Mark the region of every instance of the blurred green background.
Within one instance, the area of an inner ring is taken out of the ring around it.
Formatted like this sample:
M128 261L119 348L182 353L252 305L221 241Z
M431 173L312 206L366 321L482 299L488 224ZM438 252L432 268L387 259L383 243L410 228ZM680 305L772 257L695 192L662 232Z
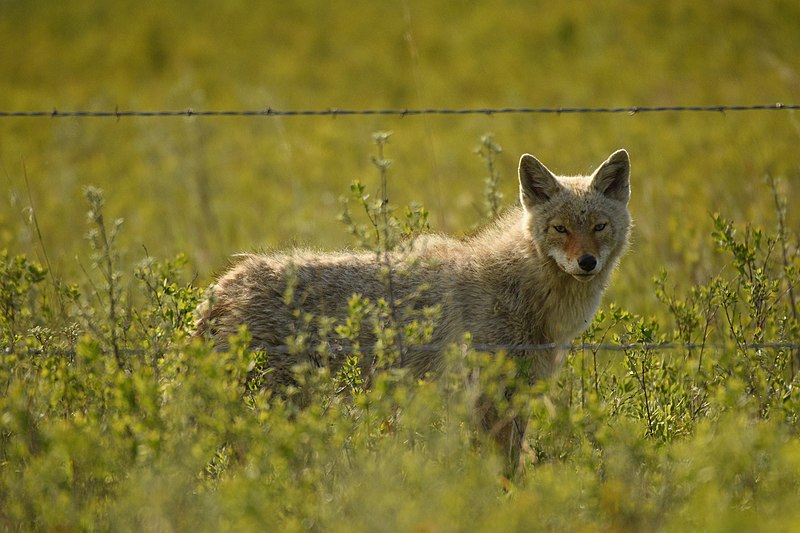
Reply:
M237 251L305 245L329 249L351 242L336 216L351 180L358 178L377 191L371 135L376 130L394 131L386 156L391 158L389 196L395 207L416 199L430 209L432 230L466 235L479 220L486 166L474 152L482 134L492 132L504 150L497 162L507 203L516 197L516 164L521 152L532 152L557 173L587 173L619 146L630 150L633 167L631 206L636 222L632 251L622 264L609 298L641 314L656 307L650 280L663 266L677 282L691 284L720 269L710 240L711 213L719 212L737 222L773 227L776 219L773 197L763 178L768 174L780 178L781 193L793 204L800 178L800 121L795 111L738 112L557 115L166 118L0 118L0 248L41 258L42 248L30 218L33 207L50 261L59 276L75 278L86 261L84 185L97 185L106 191L107 217L126 219L118 244L130 265L147 255L166 258L185 251L201 284L209 281ZM548 2L536 1L450 2L435 0L340 2L87 1L1 0L0 5L0 111L203 110L425 108L713 105L800 102L800 3L793 1ZM795 234L800 216L790 208L789 229Z

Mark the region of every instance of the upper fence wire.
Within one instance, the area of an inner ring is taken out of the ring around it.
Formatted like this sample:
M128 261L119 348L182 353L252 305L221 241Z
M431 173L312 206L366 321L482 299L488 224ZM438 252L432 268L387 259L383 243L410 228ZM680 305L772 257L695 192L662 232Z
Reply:
M182 110L110 110L88 111L84 110L66 111L55 109L47 111L0 111L0 118L114 118L118 119L130 117L272 117L315 116L370 116L379 115L400 117L426 115L486 115L517 114L621 114L634 115L644 113L671 112L716 112L720 113L748 111L783 110L800 110L800 104L771 103L750 105L660 106L596 107L511 107L489 108L441 108L407 109L342 109L336 108L316 109L283 110L270 107L256 110L196 110L189 108Z

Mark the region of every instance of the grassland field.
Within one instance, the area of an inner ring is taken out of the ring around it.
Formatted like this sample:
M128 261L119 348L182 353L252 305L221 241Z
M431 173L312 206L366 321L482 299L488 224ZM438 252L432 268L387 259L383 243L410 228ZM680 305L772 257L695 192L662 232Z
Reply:
M224 529L468 531L474 530L790 530L797 526L800 468L797 418L800 408L793 354L730 349L697 361L696 353L604 355L601 375L586 354L574 354L561 376L533 406L539 464L510 488L497 481L498 465L471 446L465 416L427 384L412 396L369 396L373 411L346 402L298 416L291 408L237 403L235 370L221 370L202 346L162 356L179 360L118 369L105 365L100 337L137 324L81 330L77 361L42 361L23 355L29 332L3 350L0 403L0 527L6 530L146 529L151 530ZM652 280L666 273L667 293L686 300L695 319L709 318L691 290L730 279L728 301L720 290L709 337L725 343L798 342L797 303L800 166L800 114L791 110L615 114L513 114L440 116L0 118L0 244L8 277L14 255L50 267L45 281L4 281L21 304L19 323L56 330L51 287L59 279L77 290L75 323L108 304L97 292L104 279L87 234L86 186L103 189L105 224L124 218L114 245L121 294L133 309L152 301L132 273L146 256L163 262L185 253L186 261L175 278L179 287L203 288L237 252L305 246L329 250L355 244L337 219L353 179L379 189L372 132L389 131L389 199L398 208L416 200L430 211L430 230L465 236L486 222L482 209L487 163L474 152L487 132L503 148L496 161L505 206L516 202L518 156L530 151L558 174L586 173L621 146L631 153L633 239L604 300L633 314L620 340L646 341L648 324L656 323L661 340L680 341L681 321ZM795 1L550 2L513 0L457 2L407 0L364 2L281 2L0 0L0 111L250 110L660 106L800 103L800 5ZM755 261L712 237L715 213L730 221ZM760 261L767 273L767 308L752 307L754 271L739 266ZM397 404L407 413L396 435L378 430ZM651 403L686 414L656 426ZM757 228L779 238L769 254L748 231ZM182 389L173 383L193 354L198 362ZM247 366L245 353L225 361Z

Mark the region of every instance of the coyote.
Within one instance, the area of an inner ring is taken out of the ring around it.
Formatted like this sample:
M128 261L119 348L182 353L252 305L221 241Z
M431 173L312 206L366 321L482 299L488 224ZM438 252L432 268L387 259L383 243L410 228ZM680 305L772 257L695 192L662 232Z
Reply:
M229 338L244 323L252 337L251 348L268 351L271 386L291 383L298 356L274 348L298 333L298 308L305 314L342 320L347 317L349 299L356 293L373 302L387 298L386 259L390 267L392 298L398 305L411 310L439 306L440 316L429 344L443 348L462 339L469 331L476 346L504 346L509 356L527 359L527 381L532 382L550 377L560 366L567 347L591 322L614 267L626 247L631 223L628 209L630 166L628 152L618 149L589 176L558 177L531 155L523 154L519 162L519 207L513 208L482 232L464 241L440 235L426 235L416 240L410 250L377 256L374 252L320 253L303 249L281 254L246 254L212 286L195 334L210 336L217 347L225 350ZM505 448L514 469L524 443L525 420L498 414L488 402L479 399L475 407L477 422ZM441 369L444 359L440 350L408 350L400 363L419 376ZM374 338L366 326L358 339L361 346L368 346ZM334 368L342 363L332 356L328 363ZM308 355L311 364L319 361Z

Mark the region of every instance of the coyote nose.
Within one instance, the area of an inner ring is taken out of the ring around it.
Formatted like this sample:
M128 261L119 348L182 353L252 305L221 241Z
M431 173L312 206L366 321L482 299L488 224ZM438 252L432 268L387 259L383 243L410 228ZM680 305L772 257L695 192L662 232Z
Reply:
M590 272L597 266L597 261L595 257L587 254L582 256L578 259L578 263L581 269L586 272Z

